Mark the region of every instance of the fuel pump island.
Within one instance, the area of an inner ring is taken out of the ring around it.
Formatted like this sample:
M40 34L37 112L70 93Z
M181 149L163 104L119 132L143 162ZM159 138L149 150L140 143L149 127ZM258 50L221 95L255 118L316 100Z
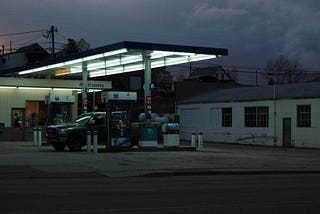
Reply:
M178 123L169 123L168 117L160 117L153 113L141 113L138 118L140 122L132 122L132 113L133 105L137 100L137 96L136 92L127 92L110 91L101 93L102 102L106 104L106 112L90 112L82 114L70 123L61 123L48 126L46 130L46 135L47 143L51 144L56 151L63 151L67 146L70 151L80 151L83 146L87 145L87 152L91 151L92 146L94 152L98 152L98 145L106 145L106 150L111 150L129 148L150 148L154 149L169 148L174 148L193 149L180 146L179 130L180 128Z
M133 105L137 100L137 92L132 92L109 91L105 92L102 92L101 96L102 102L107 105L106 116L106 149L115 149L128 148L134 145L139 146L139 148L150 148L179 147L179 123L169 123L168 119L158 118L152 118L152 115L143 113L139 115L139 122L132 122L132 109Z

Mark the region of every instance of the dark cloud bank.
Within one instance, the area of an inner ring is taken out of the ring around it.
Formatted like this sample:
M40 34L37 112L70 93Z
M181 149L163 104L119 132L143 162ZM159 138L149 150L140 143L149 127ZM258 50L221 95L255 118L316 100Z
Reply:
M67 36L78 38L84 38L90 42L93 47L100 46L124 40L142 41L218 47L229 48L230 55L222 60L226 64L264 67L268 59L282 55L299 60L303 68L310 70L320 70L320 28L318 23L320 19L320 2L315 0L181 0L92 0L88 1L82 0L61 1L39 0L22 1L14 0L3 0L0 4L5 11L1 16L0 24L12 32L43 26L57 25Z

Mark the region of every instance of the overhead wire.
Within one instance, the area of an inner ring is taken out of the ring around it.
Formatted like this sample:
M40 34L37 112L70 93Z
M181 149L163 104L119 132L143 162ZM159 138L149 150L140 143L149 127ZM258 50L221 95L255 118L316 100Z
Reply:
M35 43L35 41L42 37L42 34L38 35L40 34L37 35L27 40L22 43L17 43L13 42L14 45L25 46L25 45L29 45L33 43Z
M14 38L10 38L10 41L6 40L6 43L2 44L2 45L6 46L5 51L14 51L24 46L30 45L32 43L36 43L39 38L41 38L42 34L44 31L44 29L40 29L38 30L26 31L22 32L12 33L1 34L0 37L7 37L9 36Z
M13 51L17 50L21 47L29 45L32 43L37 43L41 45L44 49L50 52L52 48L51 46L52 42L50 41L50 37L43 36L48 32L48 29L41 29L37 30L27 31L22 32L8 33L4 34L0 34L0 37L8 37L10 36L14 38L9 40L11 41L1 45L5 45L7 47L11 47L9 48L5 48L5 51ZM58 45L54 48L57 50L62 50L66 44L66 37L64 36L60 33L56 32L56 39L55 44Z
M27 34L38 32L43 32L44 29L39 30L27 31L24 32L12 33L3 34L0 34L0 37L13 36Z

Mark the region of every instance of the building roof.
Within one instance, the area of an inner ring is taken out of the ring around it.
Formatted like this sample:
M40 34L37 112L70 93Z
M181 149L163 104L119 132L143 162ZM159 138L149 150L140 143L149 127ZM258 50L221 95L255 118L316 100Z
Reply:
M191 97L180 101L179 104L205 103L237 102L254 101L258 101L278 99L292 99L315 98L320 98L320 82L314 82L310 83L302 83L279 85L257 86L244 87L236 88L218 89L213 91L209 91L200 95Z
M241 85L233 82L210 82L190 81L184 81L180 82L176 82L175 85L175 98L177 102L181 102L192 98L201 96L209 92L211 92L224 89L240 87L246 87L245 85Z
M33 44L25 46L20 48L16 51L13 53L24 52L27 54L38 54L38 55L40 54L48 56L49 54L48 52L37 43L33 43Z
M224 70L222 66L214 66L212 67L195 68L194 68L190 74L190 77L189 78L195 77L210 76L215 75L219 72L224 72Z
M196 68L192 69L192 72L191 72L189 77L185 80L198 80L206 82L221 81L234 81L232 77L229 72L225 70L222 66L208 66L210 67Z

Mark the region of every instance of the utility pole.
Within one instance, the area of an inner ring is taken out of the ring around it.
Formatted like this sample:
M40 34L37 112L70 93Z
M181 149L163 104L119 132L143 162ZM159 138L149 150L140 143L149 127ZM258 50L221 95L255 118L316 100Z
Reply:
M51 37L51 46L52 48L51 55L53 59L55 56L55 32L58 32L57 27L56 27L52 25L45 35L42 35L47 38Z
M52 25L50 30L51 34L51 38L52 48L52 56L54 59L55 53L55 35L54 34L55 30L53 25Z
M2 52L0 52L0 72L2 69L3 63L3 59L2 58L5 53L5 47L6 46L2 45Z

